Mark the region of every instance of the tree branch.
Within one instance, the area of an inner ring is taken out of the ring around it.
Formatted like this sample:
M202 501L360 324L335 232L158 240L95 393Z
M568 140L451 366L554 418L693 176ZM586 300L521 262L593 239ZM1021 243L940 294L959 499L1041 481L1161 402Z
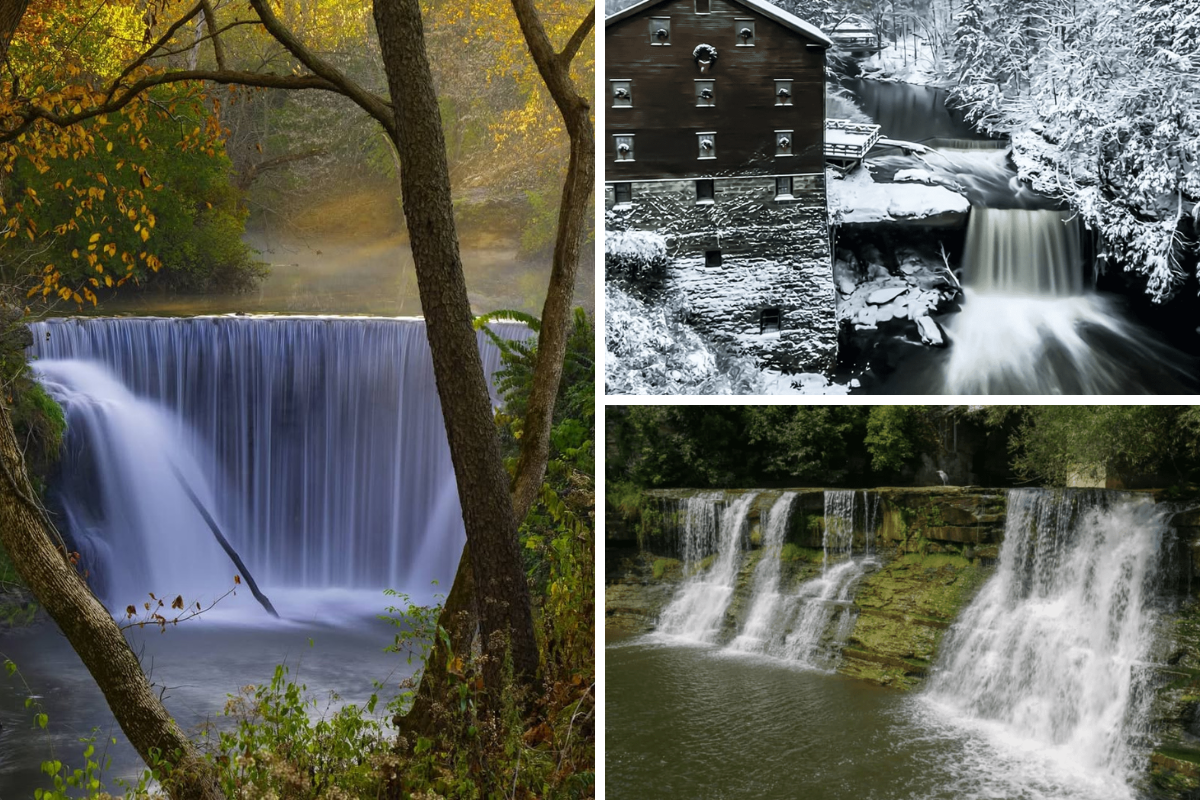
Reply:
M366 90L309 49L277 18L266 0L250 0L251 6L257 11L265 30L316 75L338 87L339 92L353 101L371 116L381 123L395 140L397 134L394 112L390 103Z
M14 111L12 115L22 119L21 124L14 128L0 131L0 144L15 140L40 119L59 127L67 127L95 117L115 112L127 105L144 91L157 85L194 81L207 81L220 84L282 89L315 89L344 94L339 87L319 77L310 75L299 76L266 74L232 71L186 70L151 75L141 79L130 86L121 94L108 100L102 104L72 114L59 114L49 109L33 106L23 110Z
M564 48L557 56L558 60L565 66L569 66L594 25L595 17L595 8L593 7L574 32Z
M212 32L211 36L214 55L218 70L224 71L226 68L223 46L219 37L221 30L217 23L215 12L209 0L201 0L201 4L208 28Z

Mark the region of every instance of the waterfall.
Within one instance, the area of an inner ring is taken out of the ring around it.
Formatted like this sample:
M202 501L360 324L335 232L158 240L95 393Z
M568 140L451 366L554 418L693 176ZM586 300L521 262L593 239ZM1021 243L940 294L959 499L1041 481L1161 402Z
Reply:
M720 636L726 610L732 598L740 565L748 513L757 493L747 491L716 513L716 502L711 494L690 498L685 502L684 525L684 551L685 571L696 571L681 587L661 617L656 631L696 643L714 643ZM700 559L714 556L711 566L703 570ZM707 552L703 550L714 544Z
M1021 747L1052 763L1069 786L1080 780L1124 784L1139 764L1135 743L1150 703L1148 655L1156 616L1155 592L1165 551L1165 515L1146 499L1095 491L1014 490L1009 492L1006 531L996 572L948 634L926 697L952 721L986 731L995 741Z
M822 541L823 553L822 570L827 572L831 550L835 556L849 556L852 552L854 524L854 492L850 490L825 490L824 495L824 528Z
M212 537L164 463L169 457L212 513L259 582L270 587L426 590L434 578L449 585L463 540L461 514L422 320L367 318L215 317L182 319L65 319L32 324L37 374L66 409L70 424L56 499L71 534L103 562L117 565L110 578L140 597L186 580L228 587L233 571L224 555L212 559ZM480 344L488 377L499 367L499 351L481 335ZM526 336L524 326L498 325L503 336Z
M746 652L765 652L778 627L776 615L780 607L781 596L779 589L781 566L781 552L791 515L791 510L797 495L793 492L785 492L771 507L763 524L762 556L754 572L752 594L747 621L741 632L729 645L732 650Z
M852 630L855 617L852 602L854 590L873 562L869 557L852 558L858 492L848 490L826 490L824 494L824 522L822 571L820 575L803 582L790 594L785 596L778 591L780 576L779 554L793 498L784 494L770 511L768 534L764 536L763 559L755 570L751 609L741 633L728 645L731 652L761 654L817 669L831 669L836 665L842 646ZM872 507L868 493L863 492L864 539L870 543L878 500ZM830 555L840 559L830 563ZM777 515L785 518L777 523Z
M1082 248L1078 221L1066 212L1042 209L999 209L976 206L971 211L963 260L964 283L980 293L993 293L1058 297L1079 295L1083 291L1082 270Z

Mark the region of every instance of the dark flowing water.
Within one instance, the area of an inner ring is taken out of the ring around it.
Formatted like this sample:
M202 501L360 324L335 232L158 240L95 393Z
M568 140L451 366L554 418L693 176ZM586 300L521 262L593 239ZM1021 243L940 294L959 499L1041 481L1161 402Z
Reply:
M949 346L943 350L915 346L894 355L895 372L867 389L875 392L899 394L1126 394L1195 392L1194 360L1165 341L1165 336L1136 322L1126 310L1123 298L1089 288L1087 254L1079 221L1056 200L1038 195L1021 182L1006 152L988 148L958 114L945 108L946 90L857 79L842 81L867 115L882 126L883 137L928 144L930 152L907 156L893 150L867 160L877 181L889 182L899 170L921 170L928 181L964 195L972 205L962 263L954 264L963 288L961 310L935 318L943 326ZM913 232L914 243L931 244L937 234ZM1195 347L1195 338L1179 346Z

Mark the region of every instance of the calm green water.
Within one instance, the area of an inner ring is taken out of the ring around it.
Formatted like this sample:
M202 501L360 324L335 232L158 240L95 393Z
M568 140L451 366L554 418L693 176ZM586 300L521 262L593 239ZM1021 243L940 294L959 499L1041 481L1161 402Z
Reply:
M934 706L919 694L901 693L835 675L795 668L777 660L731 656L716 648L687 646L652 636L610 641L606 651L605 787L609 800L641 798L859 800L984 800L1128 800L1139 796L1123 779L1087 768L1081 755L1024 739L1020 732L956 717L954 712Z

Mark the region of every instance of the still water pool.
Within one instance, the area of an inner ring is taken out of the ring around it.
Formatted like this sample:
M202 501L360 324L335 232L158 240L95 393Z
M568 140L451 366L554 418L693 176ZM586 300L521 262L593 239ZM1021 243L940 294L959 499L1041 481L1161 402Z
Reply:
M605 796L613 800L641 798L732 800L758 799L853 800L1126 800L1141 796L1119 776L1097 772L1083 754L1037 743L1003 727L966 719L916 693L903 693L829 673L803 669L768 658L735 656L715 647L691 646L653 635L633 638L609 637L606 656Z

